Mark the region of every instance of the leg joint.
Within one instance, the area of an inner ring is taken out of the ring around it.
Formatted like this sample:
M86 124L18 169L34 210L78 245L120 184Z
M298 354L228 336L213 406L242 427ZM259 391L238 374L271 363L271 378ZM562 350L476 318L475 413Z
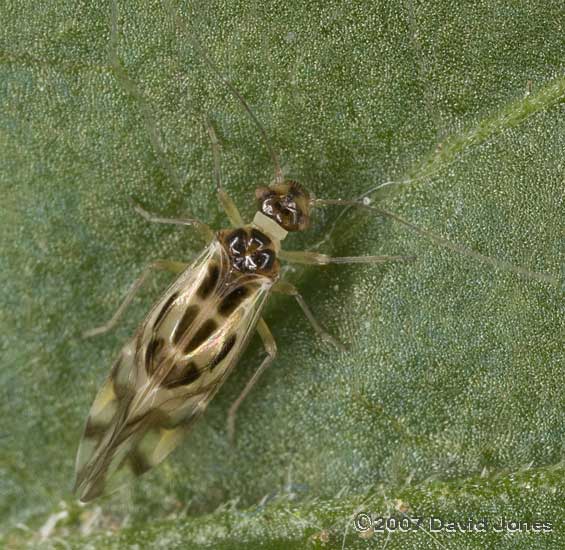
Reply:
M264 343L264 347L267 354L269 356L273 359L275 358L278 352L278 348L275 340L273 338L272 340L266 341Z

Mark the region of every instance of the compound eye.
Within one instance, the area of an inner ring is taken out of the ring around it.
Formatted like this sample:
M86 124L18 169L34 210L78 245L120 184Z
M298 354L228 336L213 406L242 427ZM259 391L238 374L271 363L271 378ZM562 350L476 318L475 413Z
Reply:
M233 232L228 241L230 252L235 255L243 255L245 252L247 247L246 236L245 232L241 230L238 230Z
M297 212L293 210L288 209L284 211L284 220L286 225L290 227L294 227L297 223Z
M268 270L272 267L275 258L273 253L267 249L266 251L262 251L255 254L253 258L254 262L260 270Z
M266 198L261 205L261 209L265 215L275 218L281 209L281 205L280 201L277 197L274 196Z

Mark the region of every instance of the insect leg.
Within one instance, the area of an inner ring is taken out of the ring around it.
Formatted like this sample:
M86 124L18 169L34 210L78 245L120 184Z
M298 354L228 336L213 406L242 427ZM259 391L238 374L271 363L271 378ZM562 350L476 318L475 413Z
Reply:
M282 250L278 253L280 258L289 262L294 263L313 265L342 264L359 263L383 263L391 261L412 261L417 258L414 256L356 256L334 257L319 253L308 251L286 251Z
M208 243L214 236L214 232L208 225L195 219L187 219L165 218L147 211L132 199L130 197L130 201L136 212L146 220L150 222L157 223L191 226L195 228L200 234L203 239Z
M278 281L273 287L273 291L288 295L294 297L305 315L319 337L328 342L334 345L344 352L346 348L320 325L302 296L294 285L284 281Z
M221 204L231 224L235 227L240 227L244 225L244 223L235 203L223 188L221 182L220 146L220 145L215 132L210 120L206 117L207 130L210 138L214 163L214 174L217 194Z
M270 330L262 317L257 324L257 331L263 342L264 347L267 354L260 365L246 385L244 389L231 406L228 412L227 425L228 440L233 446L235 439L235 421L237 410L257 382L261 375L274 360L277 353L277 347L276 342Z
M105 333L114 328L124 312L131 303L137 291L143 286L150 274L156 270L165 270L177 273L182 272L188 265L187 263L165 260L156 260L147 266L131 286L122 302L109 321L102 325L86 331L83 333L83 337L87 338Z

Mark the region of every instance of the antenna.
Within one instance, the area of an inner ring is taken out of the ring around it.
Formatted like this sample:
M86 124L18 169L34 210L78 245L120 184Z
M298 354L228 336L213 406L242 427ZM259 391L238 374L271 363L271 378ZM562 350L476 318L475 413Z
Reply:
M284 179L278 155L272 145L264 128L246 100L243 96L227 77L225 77L218 67L208 55L206 50L187 28L177 12L174 11L171 5L168 10L178 26L184 28L187 37L193 47L198 53L205 63L218 79L221 82L225 85L230 92L241 104L252 120L259 131L271 157L275 170L275 183L283 183Z
M491 265L496 268L502 269L513 272L525 277L547 283L558 287L560 283L559 279L553 275L531 271L525 268L515 265L510 262L493 258L482 254L476 251L442 237L428 230L422 228L397 214L383 208L375 206L354 200L330 199L322 199L314 198L311 203L313 207L330 205L351 206L366 209L393 220L409 228L415 232L443 247L462 254Z

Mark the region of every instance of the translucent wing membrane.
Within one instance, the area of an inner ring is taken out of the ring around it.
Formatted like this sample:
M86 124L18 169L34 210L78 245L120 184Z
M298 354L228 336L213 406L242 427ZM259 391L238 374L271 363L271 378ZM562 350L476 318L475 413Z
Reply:
M129 477L140 475L161 462L178 444L199 417L237 362L259 318L273 281L267 277L239 273L232 271L224 247L215 239L209 246L167 291L146 318L133 338L121 351L108 378L97 395L91 408L77 456L75 489L81 500L86 502L125 483Z

